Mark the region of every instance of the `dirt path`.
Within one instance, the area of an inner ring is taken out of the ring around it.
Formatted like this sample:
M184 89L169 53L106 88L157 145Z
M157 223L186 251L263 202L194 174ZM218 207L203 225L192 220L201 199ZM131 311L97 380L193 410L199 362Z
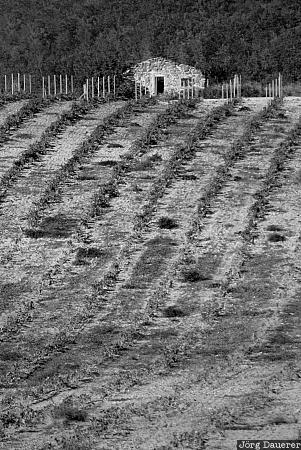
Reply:
M4 124L6 120L10 115L15 114L24 106L28 103L29 100L24 99L26 100L20 100L12 102L9 102L3 105L0 109L0 127Z

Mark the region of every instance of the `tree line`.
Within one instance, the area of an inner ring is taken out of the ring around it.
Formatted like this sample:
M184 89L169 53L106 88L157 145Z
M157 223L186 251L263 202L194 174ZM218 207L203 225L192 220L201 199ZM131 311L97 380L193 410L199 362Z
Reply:
M241 73L245 78L256 81L264 81L281 71L287 81L298 81L301 75L301 4L293 0L191 0L9 0L0 0L2 14L0 18L0 50L1 72L18 71L38 74L67 72L80 79L97 74L121 74L135 63L151 57L161 56L200 68L211 81L221 82L236 73Z

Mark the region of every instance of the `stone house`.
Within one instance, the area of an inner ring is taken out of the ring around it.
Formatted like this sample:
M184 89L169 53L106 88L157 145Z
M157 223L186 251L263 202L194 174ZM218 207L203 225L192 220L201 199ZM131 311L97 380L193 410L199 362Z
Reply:
M153 96L160 94L173 94L177 95L182 90L189 87L193 87L198 96L205 86L205 77L201 71L191 66L183 64L178 64L172 61L159 57L157 58L152 58L137 64L133 69L134 78L137 84L141 84L142 88L146 88L150 95Z

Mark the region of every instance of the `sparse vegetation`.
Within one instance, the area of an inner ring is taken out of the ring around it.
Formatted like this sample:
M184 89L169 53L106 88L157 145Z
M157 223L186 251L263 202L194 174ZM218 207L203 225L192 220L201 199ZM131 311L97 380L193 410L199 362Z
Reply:
M183 447L201 448L225 444L225 429L234 437L243 430L271 430L280 426L291 432L297 420L283 414L283 392L297 391L299 347L298 326L300 311L298 300L300 263L299 232L299 200L294 177L299 167L300 124L290 130L290 120L297 115L296 104L287 109L277 102L258 114L252 113L256 100L215 108L194 128L195 120L187 116L193 103L172 104L164 115L132 143L130 150L120 161L100 159L99 169L110 176L100 185L92 178L96 193L81 199L79 192L86 178L95 174L84 161L103 141L103 130L80 146L79 157L53 180L52 191L41 191L43 201L32 209L32 228L4 232L2 241L1 292L0 380L1 390L0 436L5 443L32 448L38 444L40 450L91 449L100 445L105 447L148 446L150 432L156 449ZM77 197L72 207L64 209L67 201L47 210L46 206L60 195L59 189L69 182ZM191 131L182 141L183 145L171 145L161 161L162 149L177 126L181 117L181 130L189 124ZM121 122L129 128L129 118L146 110L133 104L130 109L110 122L105 132L109 134ZM9 212L19 185L11 182L2 201ZM0 225L26 223L23 216L18 223L11 214ZM155 427L167 423L165 441ZM28 175L24 167L12 181ZM273 133L278 125L284 126L280 136ZM279 242L286 240L288 245L269 245ZM34 156L32 160L37 166L42 162ZM190 425L192 416L199 429ZM81 204L92 198L93 204ZM118 143L117 132L112 141ZM207 409L208 397L213 400ZM287 405L295 404L288 397Z
M8 132L12 129L16 129L27 119L33 117L37 113L44 107L49 106L49 101L40 100L36 99L33 99L28 101L18 112L7 117L5 121L0 127L0 144L4 145L3 144L8 138Z

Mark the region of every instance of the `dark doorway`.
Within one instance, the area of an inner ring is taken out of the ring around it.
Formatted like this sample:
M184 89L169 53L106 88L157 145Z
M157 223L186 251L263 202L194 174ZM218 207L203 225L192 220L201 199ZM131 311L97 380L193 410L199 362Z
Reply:
M162 76L158 76L160 77L156 77L156 87L157 95L160 94L164 93L164 77Z

